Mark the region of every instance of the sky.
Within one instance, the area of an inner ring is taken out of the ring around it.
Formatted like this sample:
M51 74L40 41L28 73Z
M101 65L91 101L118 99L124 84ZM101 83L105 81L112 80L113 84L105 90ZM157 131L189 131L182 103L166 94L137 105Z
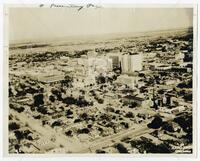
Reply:
M12 41L39 39L57 38L61 37L80 36L96 35L116 33L135 33L140 32L162 30L178 28L183 28L192 26L193 22L193 12L191 8L95 8L83 9L79 11L75 8L22 8L16 7L9 9L9 40Z

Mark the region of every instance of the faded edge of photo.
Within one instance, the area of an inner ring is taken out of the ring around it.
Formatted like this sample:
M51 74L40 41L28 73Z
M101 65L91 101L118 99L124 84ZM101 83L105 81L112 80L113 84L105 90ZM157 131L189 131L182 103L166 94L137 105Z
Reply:
M9 149L8 147L9 143L9 139L8 134L9 136L8 126L9 108L8 90L9 74L9 7L6 5L4 5L3 15L4 17L4 34L3 51L3 87L3 115L3 141L2 139L3 145L3 155L5 156L9 156Z
M3 119L3 153L4 157L11 156L19 157L26 156L38 155L40 154L24 154L22 155L14 154L9 154L9 150L8 146L9 142L8 134L8 126L9 106L8 93L9 71L9 8L14 7L14 5L5 5L4 8L4 35L3 50L4 54L3 56L4 60L3 69L3 100L3 115L2 113ZM193 150L192 154L138 154L140 155L134 154L127 154L127 156L138 156L140 157L144 155L145 156L165 156L188 157L196 157L197 155L197 111L198 113L197 106L197 69L197 44L198 46L197 37L197 24L198 26L197 19L197 5L192 5L193 11L193 62L193 89L192 87L193 93L193 103L192 114L193 122L192 127L193 125L193 142L192 144ZM70 154L41 154L40 155L41 156L66 156ZM119 154L107 154L104 156L118 156L122 156ZM72 156L77 156L86 155L84 154L71 154L69 155ZM133 5L128 5L131 7L136 7ZM173 5L174 9L177 5ZM120 5L117 5L118 8L120 8ZM143 5L147 7L149 6L147 5ZM179 8L182 5L178 5ZM98 155L96 154L92 154L90 155ZM164 7L162 4L161 8ZM34 6L32 7L38 7L36 6L32 5ZM16 6L19 7L19 5Z

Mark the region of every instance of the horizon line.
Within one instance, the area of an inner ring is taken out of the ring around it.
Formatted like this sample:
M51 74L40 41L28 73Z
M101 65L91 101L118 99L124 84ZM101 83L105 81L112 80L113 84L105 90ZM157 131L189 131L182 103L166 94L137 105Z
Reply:
M76 38L78 38L83 37L78 41L83 40L88 39L88 40L92 38L93 37L99 37L113 35L104 39L113 39L123 37L123 35L126 36L129 34L131 34L127 37L136 37L140 35L132 35L135 34L143 33L148 32L146 33L152 32L167 31L180 30L193 29L193 26L189 26L187 27L172 28L168 29L152 30L141 31L135 32L122 32L114 33L96 34L90 34L86 36L87 35L74 35L59 37L50 37L34 39L23 39L9 40L9 45L13 45L29 43L47 43L45 44L51 43L56 40L60 39L60 43L62 41L68 41L66 40L61 40L67 38L69 39L76 40ZM44 41L48 41L49 42L44 42Z

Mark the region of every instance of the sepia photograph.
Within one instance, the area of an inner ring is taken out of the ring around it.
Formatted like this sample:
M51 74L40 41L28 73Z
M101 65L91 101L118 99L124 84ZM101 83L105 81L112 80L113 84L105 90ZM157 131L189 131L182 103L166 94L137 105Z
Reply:
M195 56L194 41L194 8L190 6L175 7L124 6L72 5L58 5L54 4L46 5L41 4L37 6L8 6L5 15L8 21L6 26L8 43L7 62L8 81L7 98L8 104L7 108L6 141L8 154L119 154L178 154L193 154L195 145L194 135L194 113L195 109L194 90L194 68L193 60Z

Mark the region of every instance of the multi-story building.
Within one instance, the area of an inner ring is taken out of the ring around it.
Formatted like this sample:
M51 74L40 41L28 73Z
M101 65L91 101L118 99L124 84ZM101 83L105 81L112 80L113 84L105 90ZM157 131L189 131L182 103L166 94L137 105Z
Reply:
M120 63L119 56L116 55L115 57L114 55L109 57L112 61L112 68L115 69L120 67Z
M122 53L118 52L114 53L109 53L107 54L108 58L112 60L112 69L117 69L121 68Z
M142 62L142 55L140 54L126 54L122 56L122 73L132 73L136 71L141 71L143 67Z
M94 71L102 72L103 73L109 71L113 70L112 69L112 60L108 58L104 57L97 57L93 58L89 58L88 61L88 66L89 70Z
M131 88L135 88L135 86L137 82L137 77L133 76L124 75L120 75L117 79L115 83L123 85L126 85L130 87Z

